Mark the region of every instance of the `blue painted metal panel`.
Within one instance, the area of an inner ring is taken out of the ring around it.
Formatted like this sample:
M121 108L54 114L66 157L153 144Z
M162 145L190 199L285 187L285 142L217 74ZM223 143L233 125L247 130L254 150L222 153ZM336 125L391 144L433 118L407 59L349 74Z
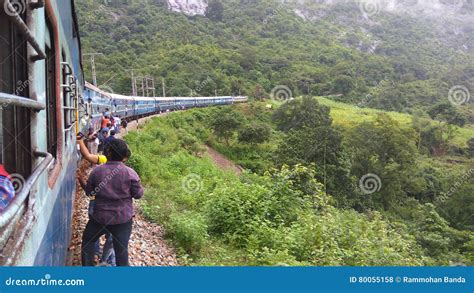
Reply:
M68 167L57 198L50 218L47 227L46 231L40 244L38 250L34 263L35 266L61 266L65 265L67 258L68 246L70 242L72 224L73 204L76 191L75 175L76 169L76 162L73 160L67 164ZM51 194L50 198L55 198Z

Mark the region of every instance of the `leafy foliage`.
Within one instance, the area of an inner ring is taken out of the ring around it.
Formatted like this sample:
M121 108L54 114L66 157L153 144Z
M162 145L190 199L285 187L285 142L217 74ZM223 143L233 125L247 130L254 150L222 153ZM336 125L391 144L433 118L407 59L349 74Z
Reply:
M347 187L352 197L332 197L319 177L322 166L312 160L274 168L268 165L260 175L247 173L240 177L217 168L205 157L196 156L184 148L189 136L197 139L199 143L208 142L228 150L237 158L246 156L248 151L254 154L267 153L272 149L246 148L237 144L237 137L229 138L229 146L215 142L213 134L201 131L214 123L216 117L233 112L239 121L249 120L249 124L271 123L273 114L267 112L258 104L236 106L233 110L225 108L198 109L173 114L154 120L140 133L131 133L126 137L134 153L129 163L137 170L147 186L143 210L148 217L164 225L170 238L177 248L183 264L204 265L442 265L472 262L472 233L455 229L472 229L469 218L470 210L458 206L468 203L472 197L471 184L453 191L453 196L447 197L439 194L439 190L448 190L458 175L446 179L433 162L424 162L413 168L416 151L415 132L398 127L393 119L380 114L373 122L365 122L340 134L352 141L350 150L351 172L364 172L363 165L380 173L385 187L377 194L361 197L351 183ZM301 121L293 125L310 132L309 122L333 130L327 112L317 103L306 99L305 103L321 115L318 121ZM190 192L183 183L189 174L199 174L201 179L196 189ZM286 141L286 135L274 130L271 140ZM288 105L281 110L289 115L288 107L297 112L299 108ZM333 178L329 184L341 184L341 178ZM287 135L296 132L297 128L289 130ZM299 98L294 103L304 103Z
M233 137L235 133L239 128L242 123L242 119L237 113L232 111L229 107L224 110L220 111L215 114L213 121L211 125L212 128L217 137L224 139L227 145L229 145L229 140Z
M428 110L433 104L447 102L448 92L453 85L473 85L471 57L464 47L471 42L469 28L461 29L456 21L433 25L433 20L382 11L368 21L361 15L359 7L352 2L329 5L306 2L300 9L308 17L304 20L294 13L294 5L275 0L252 1L230 0L210 0L206 16L189 17L169 11L165 0L152 0L143 2L117 1L89 1L77 2L84 52L103 52L104 56L96 59L99 84L112 88L116 93L131 93L130 68L135 69L135 76L151 75L158 79L164 78L167 95L184 96L193 93L201 96L214 95L216 89L219 94L241 94L263 98L277 85L285 85L291 88L293 95L334 95L340 101L395 111L411 112L417 108ZM461 119L472 119L472 104L465 104L462 109L455 109ZM90 64L85 61L86 77L91 81ZM162 86L158 81L157 92L162 92ZM308 20L317 15L317 21ZM463 32L454 35L449 31Z
M239 131L239 141L244 143L248 143L253 145L257 144L261 144L268 141L270 138L271 133L271 129L268 125L264 124L258 124L254 123L256 124L250 124L246 126Z

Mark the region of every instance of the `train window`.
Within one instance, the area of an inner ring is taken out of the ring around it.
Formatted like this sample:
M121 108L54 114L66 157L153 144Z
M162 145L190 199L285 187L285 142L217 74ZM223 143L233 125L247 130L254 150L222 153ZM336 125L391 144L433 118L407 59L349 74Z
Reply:
M29 109L23 107L3 105L0 109L0 161L8 172L20 174L26 178L30 175L32 160L30 123L31 125L31 114ZM0 8L0 92L6 93L28 98L29 96L29 88L27 56L27 48L25 40L20 34L18 29L14 26L6 16L4 10Z
M70 99L69 99L71 92L70 93L70 88L65 85L69 85L68 77L69 79L69 74L67 66L62 66L61 76L62 82L63 108L64 129L66 129L70 126L70 122L71 120L67 108L70 107L69 103ZM62 63L66 62L66 58L65 53L66 52L62 51L61 57Z
M56 88L56 74L55 76L56 64L54 50L54 41L52 35L52 30L50 25L48 23L48 30L46 30L46 34L50 36L45 39L48 40L49 38L50 43L46 45L46 60L45 64L46 88L46 105L47 127L47 151L55 157L57 157L58 147L57 103Z
M63 49L61 56L62 64L62 87L63 109L64 124L65 134L65 144L68 145L73 126L76 122L76 106L75 108L76 100L76 80L73 74L71 66L67 63L66 54Z

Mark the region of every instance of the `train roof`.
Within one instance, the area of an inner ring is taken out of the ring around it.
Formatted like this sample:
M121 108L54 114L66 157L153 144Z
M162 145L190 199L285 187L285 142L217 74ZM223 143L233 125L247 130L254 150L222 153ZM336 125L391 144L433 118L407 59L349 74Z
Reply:
M90 83L86 81L85 82L85 88L107 96L110 98L112 97L112 94L104 91Z
M110 94L112 98L116 99L127 100L132 100L133 98L132 96L128 96L116 94Z

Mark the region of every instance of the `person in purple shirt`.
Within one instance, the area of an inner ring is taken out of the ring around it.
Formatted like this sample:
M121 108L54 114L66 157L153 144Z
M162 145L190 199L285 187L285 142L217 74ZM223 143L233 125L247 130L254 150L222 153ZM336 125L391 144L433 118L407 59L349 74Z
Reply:
M92 172L88 180L85 190L86 194L95 197L95 204L93 212L83 234L82 241L82 253L81 257L83 266L93 266L94 262L95 242L103 235L107 233L112 233L113 245L116 257L116 266L129 266L128 253L128 245L132 228L134 214L133 199L140 199L143 195L144 191L137 173L122 162L131 155L126 142L120 139L115 139L107 144L104 152L108 160L106 164L96 167Z

